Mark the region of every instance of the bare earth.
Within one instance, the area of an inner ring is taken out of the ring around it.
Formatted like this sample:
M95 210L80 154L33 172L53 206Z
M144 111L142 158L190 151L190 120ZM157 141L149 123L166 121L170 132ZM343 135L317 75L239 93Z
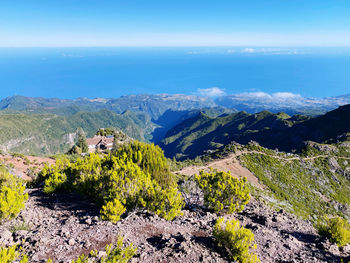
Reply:
M11 173L16 175L26 180L31 180L32 178L30 177L31 173L37 173L44 167L45 163L49 165L55 164L55 160L51 158L45 157L28 156L22 157L17 157L10 155L8 155L0 154L0 163L1 163L9 167Z
M260 183L257 177L246 168L242 166L236 158L239 154L232 154L227 157L223 159L213 161L208 164L204 166L189 166L175 173L189 176L193 175L198 174L201 170L208 171L212 169L220 171L230 172L234 176L238 178L246 177L248 181L253 185L262 189L265 188Z

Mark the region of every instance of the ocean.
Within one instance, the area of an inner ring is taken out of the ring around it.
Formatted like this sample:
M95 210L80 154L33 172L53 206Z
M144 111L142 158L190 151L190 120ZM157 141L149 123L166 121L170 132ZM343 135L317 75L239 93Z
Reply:
M111 98L131 94L179 93L188 94L198 94L198 90L216 87L223 90L228 94L263 91L267 93L284 92L290 92L309 97L322 97L335 96L350 93L350 48L277 48L215 47L157 48L0 48L0 98L16 95L39 97L48 97L69 98L86 97L90 98L101 97Z

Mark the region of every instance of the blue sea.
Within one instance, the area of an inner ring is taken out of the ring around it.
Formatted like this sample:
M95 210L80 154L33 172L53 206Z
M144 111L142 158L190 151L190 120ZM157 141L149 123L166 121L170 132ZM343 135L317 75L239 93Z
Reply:
M283 92L290 92L309 97L324 97L341 95L350 93L350 48L284 48L214 47L158 48L0 48L0 98L16 95L67 98L87 97L91 98L100 97L108 98L131 94L179 93L188 94L198 94L199 89L217 87L229 94L260 91L268 93Z

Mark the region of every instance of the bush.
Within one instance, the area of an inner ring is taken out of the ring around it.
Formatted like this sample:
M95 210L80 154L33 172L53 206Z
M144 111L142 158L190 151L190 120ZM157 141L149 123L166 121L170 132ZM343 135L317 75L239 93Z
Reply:
M215 224L213 234L219 245L225 248L229 254L231 259L238 261L242 263L253 263L260 262L256 254L250 251L256 249L256 245L254 242L254 235L250 230L240 226L239 221L234 219L226 222L224 222L224 218L219 218Z
M202 190L204 194L204 199L205 203L208 207L216 212L225 212L232 213L236 211L242 211L245 205L249 202L250 198L249 189L247 184L247 180L245 177L240 179L233 177L230 173L222 172L214 172L208 173L201 170L200 174L195 176L195 179Z
M20 252L18 251L17 246L11 246L13 247L5 248L1 248L0 246L0 262L3 263L11 263L17 261L15 262L23 263L27 263L28 261L28 257Z
M100 213L101 213L101 218L104 220L108 220L114 223L118 222L120 220L120 216L126 211L126 209L121 203L118 199L114 199L113 201L109 201L105 204L107 205L102 206Z
M24 193L25 189L24 183L20 179L15 176L8 173L6 169L0 166L0 219L11 219L17 216L18 213L24 208L25 202L28 198L28 194Z
M146 173L149 173L154 180L162 187L167 187L171 185L175 185L176 181L174 175L170 171L169 161L165 157L163 151L160 147L153 144L148 144L141 142L135 141L133 142L122 146L116 151L116 155L120 156L123 155L129 160L139 165L142 170Z
M342 247L350 243L350 225L347 221L340 217L336 217L332 218L325 217L322 219L323 220L318 222L318 228L320 235L327 237L331 242L336 244L340 247Z
M161 170L152 166L152 150L159 151L152 145L144 157L142 151L136 151L137 158L128 156L133 154L133 152L117 151L115 154L110 154L102 158L96 154L92 154L73 163L66 159L61 160L51 167L45 166L38 177L38 183L44 182L44 192L48 194L59 191L74 191L92 197L99 206L102 219L109 220L113 222L117 222L125 211L133 209L138 207L145 208L163 217L168 220L172 220L175 217L182 214L181 210L183 206L183 199L176 186L172 184L161 186L155 178L157 178L156 174L150 174L149 171L156 172ZM143 166L140 161L150 159L150 162L145 161Z
M91 251L89 256L83 255L81 255L75 262L74 260L70 263L88 263L92 262L109 263L125 263L129 262L131 258L136 254L137 249L133 247L133 244L128 245L130 246L124 247L123 242L123 238L119 237L116 245L107 245L105 249L106 251L106 255L99 259L98 260L98 255L97 251Z

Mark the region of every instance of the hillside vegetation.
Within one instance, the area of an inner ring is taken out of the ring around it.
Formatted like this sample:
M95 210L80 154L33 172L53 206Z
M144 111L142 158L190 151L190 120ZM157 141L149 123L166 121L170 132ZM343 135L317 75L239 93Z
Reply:
M69 116L61 116L49 114L42 115L34 114L30 115L26 114L0 114L0 143L3 151L14 152L36 155L48 155L65 152L73 145L77 129L81 127L88 136L93 136L98 129L102 127L109 127L118 128L131 137L141 140L145 140L145 133L149 127L149 120L145 117L129 112L122 114L118 114L105 110L95 112L82 112Z
M202 113L185 120L168 131L164 138L159 144L164 150L167 157L175 157L181 160L188 158L193 158L204 153L205 151L219 149L233 141L243 144L246 144L252 140L257 142L264 147L286 151L294 151L301 152L304 147L306 141L313 141L321 143L326 142L335 142L338 140L346 140L346 135L350 129L350 105L346 105L318 117L313 118L296 115L291 117L284 113L273 114L269 112L265 111L255 114L250 114L243 112L212 118Z
M152 119L157 119L166 111L170 109L179 111L186 110L197 109L217 106L214 102L208 98L194 96L162 94L154 95L141 94L139 95L134 95L124 96L117 98L110 99L98 98L96 99L80 98L74 100L51 98L37 98L21 96L15 96L6 98L0 101L0 110L16 113L17 112L22 112L32 114L46 114L71 115L81 111L90 112L98 111L103 109L112 111L119 114L128 111L145 113Z
M237 144L233 145L227 145L224 149L208 155L202 156L201 159L210 167L211 163L219 164L212 158L226 158L226 163L229 162L229 158L233 158L233 163L237 160L251 172L259 181L263 187L251 184L253 195L257 198L277 209L282 208L289 212L306 219L310 220L315 223L326 215L339 216L350 219L350 149L347 142L332 145L312 143L308 144L302 154L291 154L268 149L260 146L255 143L251 143L245 146ZM217 164L215 169L221 169Z

